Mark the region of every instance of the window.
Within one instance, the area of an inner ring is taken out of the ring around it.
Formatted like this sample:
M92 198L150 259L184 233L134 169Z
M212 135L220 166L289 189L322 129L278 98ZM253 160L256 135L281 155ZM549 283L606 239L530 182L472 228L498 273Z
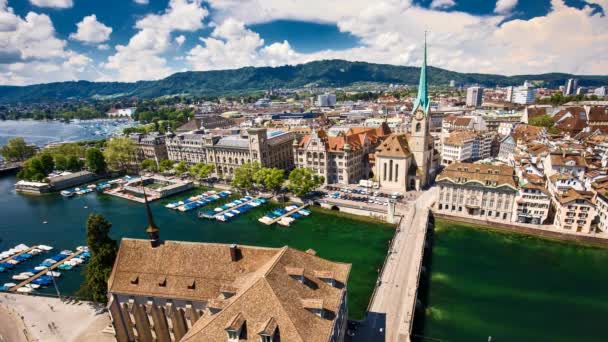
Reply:
M395 182L399 181L398 180L399 165L397 163L395 166Z
M419 123L416 124L416 128L415 130L416 132L420 132L421 130L421 124Z
M389 181L393 182L393 160L390 160L389 163Z
M386 181L387 179L387 165L388 164L384 163L383 172L383 180Z

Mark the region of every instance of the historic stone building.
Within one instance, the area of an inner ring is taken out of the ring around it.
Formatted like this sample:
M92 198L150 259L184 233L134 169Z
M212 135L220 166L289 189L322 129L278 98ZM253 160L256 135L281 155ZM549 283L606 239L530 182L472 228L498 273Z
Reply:
M369 156L387 135L391 133L386 123L377 128L357 127L350 128L345 132L335 136L329 136L324 130L314 131L310 134L303 136L300 140L293 143L295 163L296 167L305 167L310 168L325 179L325 184L349 184L356 183L360 180L370 178L371 166Z
M439 189L439 199L435 205L435 210L441 213L470 217L476 219L485 220L489 219L498 221L511 222L514 210L514 201L519 192L514 174L514 168L507 166L498 166L464 163L455 163L447 166L436 179Z
M147 134L135 133L129 135L129 138L135 142L137 146L136 158L140 162L145 159L151 159L157 161L168 159L167 149L165 139L166 139L165 135L160 134L157 132Z
M412 110L412 120L409 134L392 135L383 143L377 149L374 157L375 161L375 178L380 184L380 188L404 192L410 190L419 190L429 185L433 180L439 164L439 154L434 147L434 139L431 135L430 101L428 97L426 74L426 43L425 41L424 57L418 90L418 95Z
M276 167L281 169L290 170L294 167L292 146L294 138L292 133L280 131L269 131L265 128L249 128L246 135L218 136L206 133L203 129L175 135L168 135L167 142L168 159L176 161L185 161L190 164L202 162L215 165L215 175L221 178L232 178L235 169L248 162L259 162L262 167Z
M150 240L122 239L108 283L108 304L117 342L223 341L232 342L246 341L265 342L294 341L343 341L348 316L347 303L347 284L351 265L329 261L316 256L314 251L303 252L289 247L273 248L206 243L162 241L146 201L149 224L147 231Z

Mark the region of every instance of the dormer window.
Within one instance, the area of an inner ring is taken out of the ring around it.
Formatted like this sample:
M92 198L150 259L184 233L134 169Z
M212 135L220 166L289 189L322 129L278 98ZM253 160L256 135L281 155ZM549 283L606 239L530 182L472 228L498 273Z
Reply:
M332 271L315 271L314 274L318 279L329 285L333 287L335 287L335 282L334 275Z
M242 313L238 313L230 322L226 327L225 330L227 333L228 342L238 342L246 333L246 322L244 317Z
M286 272L289 276L303 284L304 282L304 268L298 267L285 267Z
M167 283L167 281L166 277L162 277L159 282L158 285L160 287L166 287Z
M324 305L323 307L324 302L323 299L302 299L302 304L304 308L322 318L324 317Z
M278 325L274 317L269 318L262 326L258 334L260 338L260 342L272 342L279 341L278 332Z
M137 285L139 282L139 278L136 274L135 276L131 277L130 282L131 285Z

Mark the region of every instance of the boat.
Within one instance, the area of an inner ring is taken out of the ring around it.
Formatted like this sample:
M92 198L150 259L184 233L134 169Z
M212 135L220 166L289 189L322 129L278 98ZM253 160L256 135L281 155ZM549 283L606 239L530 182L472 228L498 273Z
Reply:
M37 266L33 268L36 269L34 270L41 271L45 270L49 267L41 266Z
M28 278L34 276L34 274L36 273L27 271L25 272L20 273L20 275L24 275L28 277Z
M298 213L304 216L308 216L312 213L310 211L305 209L302 209L298 211Z
M53 249L53 247L45 245L38 245L37 247L42 250L45 251L49 251Z
M61 276L61 273L59 272L54 271L50 271L46 273L46 275L51 276L55 278L57 278Z
M223 215L219 215L215 217L218 221L224 222L227 221L226 217Z
M10 283L10 282L8 283L4 283L3 286L11 288L9 287L13 287L17 285L14 283Z
M75 193L74 191L70 190L64 190L59 193L64 197L73 197Z
M29 276L20 274L18 275L16 275L12 276L12 279L15 280L26 280L30 278Z
M26 287L20 287L22 288L18 288L16 291L20 293L30 293L34 291L32 288Z
M37 284L29 283L31 284L26 284L25 287L28 287L33 289L37 289L41 287L41 285Z

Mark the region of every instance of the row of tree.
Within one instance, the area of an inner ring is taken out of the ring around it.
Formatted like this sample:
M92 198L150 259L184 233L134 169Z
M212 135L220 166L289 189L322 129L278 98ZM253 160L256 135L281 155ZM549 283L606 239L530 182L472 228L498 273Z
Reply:
M288 189L295 194L299 196L304 196L324 182L324 177L317 175L311 168L298 168L293 170L289 173L288 182L285 181L285 170L276 168L267 168L263 167L257 162L251 162L242 165L235 170L232 186L242 190L262 189L276 193L286 184Z

